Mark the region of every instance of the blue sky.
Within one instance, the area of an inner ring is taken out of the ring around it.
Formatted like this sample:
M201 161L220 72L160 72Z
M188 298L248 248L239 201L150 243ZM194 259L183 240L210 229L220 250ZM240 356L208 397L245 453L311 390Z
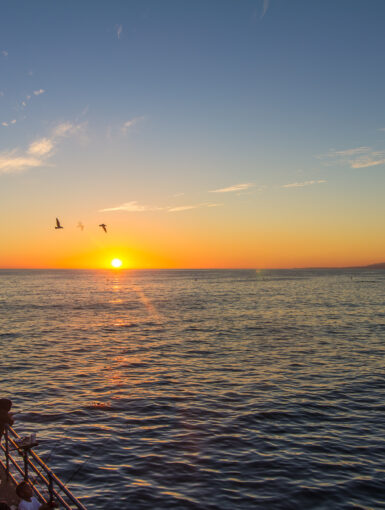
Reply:
M210 214L223 215L214 222L226 224L235 216L239 225L246 221L252 231L262 214L274 221L289 216L294 222L305 215L326 230L333 217L343 230L361 222L359 237L376 222L380 236L380 219L385 211L381 201L384 182L385 142L385 106L383 98L385 30L385 3L381 0L302 1L298 0L142 1L100 2L4 1L0 23L0 187L2 214L26 210L37 216L53 213L54 205L65 214L98 216L99 211L135 201L138 213L197 206L197 216L188 218L189 225L202 222L202 209L213 206ZM372 257L379 257L384 246L376 246ZM108 211L113 216L123 222L120 211ZM325 220L318 218L323 207Z

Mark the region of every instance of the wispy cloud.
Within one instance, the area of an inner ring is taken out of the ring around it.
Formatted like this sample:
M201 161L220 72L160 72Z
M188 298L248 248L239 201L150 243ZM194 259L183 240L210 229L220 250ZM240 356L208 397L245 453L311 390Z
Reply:
M344 157L362 155L360 154L365 154L371 151L370 147L362 146L357 148L351 149L341 150L339 151L333 150L329 152L329 155L333 156L339 156Z
M115 26L115 30L118 40L120 40L123 29L122 25L120 24Z
M261 18L263 18L267 11L269 7L270 1L271 0L263 0L263 4Z
M255 184L253 183L242 183L244 184L239 184L224 188L222 188L214 190L210 190L209 192L214 193L222 193L237 192L246 190L255 186Z
M4 57L7 57L8 55L8 51L4 50L2 50L1 53Z
M380 154L379 152L375 157L377 159L367 158L363 158L360 160L356 161L351 164L352 168L353 168L357 169L370 167L385 164L385 157L381 157L379 160L378 158ZM381 153L381 156L385 156L385 152Z
M4 127L10 127L8 126L13 125L17 123L16 119L12 119L11 121L4 121L0 124Z
M30 100L35 96L39 96L45 93L46 91L43 89L38 89L27 95L25 97L19 104L19 108L23 109L26 108Z
M200 204L186 205L182 206L170 207L168 208L168 212L179 212L194 209L208 207L216 207L221 206L224 204L216 203L198 203Z
M49 154L52 150L54 146L54 141L51 139L45 138L41 138L30 144L30 145L27 152L32 155L37 156L45 156Z
M168 212L177 212L189 210L198 208L201 205L184 205L186 206L182 206L172 207L168 209Z
M0 153L0 174L9 173L16 173L37 167L47 165L49 158L54 154L54 150L62 138L78 132L79 126L71 123L64 123L53 129L51 137L43 137L35 140L23 151L18 148ZM62 128L66 125L66 129Z
M84 131L86 127L86 123L79 123L63 122L55 127L53 130L53 135L55 138L59 138L73 136L78 134Z
M326 183L328 181L324 180L310 180L312 181L297 182L283 185L282 187L285 188L295 188L308 186L316 184Z
M73 124L68 122L64 122L56 126L53 131L54 136L63 137L69 135L74 128Z
M369 147L362 146L357 148L342 150L331 150L326 155L320 156L321 159L325 159L335 163L348 165L352 168L357 169L370 167L380 165L385 163L385 151L376 151Z
M117 206L103 209L99 210L99 212L125 211L128 212L141 212L150 211L161 210L162 208L154 206L144 205L139 204L137 201L130 201Z
M36 167L41 166L42 162L39 158L34 157L26 155L18 155L16 150L8 152L4 152L0 154L0 174L12 173L16 173L32 168Z
M217 207L223 205L218 203L202 203L189 205L173 206L169 206L163 207L147 205L140 204L136 201L130 201L117 206L108 208L100 209L99 212L114 212L118 211L131 212L142 212L157 211L178 212L194 209L205 207Z
M135 117L124 122L121 128L122 133L125 134L126 134L128 130L140 122L144 120L144 116L139 116L141 117Z

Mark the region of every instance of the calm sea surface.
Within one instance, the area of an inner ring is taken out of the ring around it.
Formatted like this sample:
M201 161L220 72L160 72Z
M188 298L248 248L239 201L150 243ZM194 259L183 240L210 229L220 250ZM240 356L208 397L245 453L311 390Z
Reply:
M353 270L229 271L31 271L1 270L0 275L0 296L1 396L10 397L19 413L15 426L20 434L36 431L41 442L37 450L62 479L66 481L89 509L165 510L176 509L224 510L279 509L385 509L385 271Z

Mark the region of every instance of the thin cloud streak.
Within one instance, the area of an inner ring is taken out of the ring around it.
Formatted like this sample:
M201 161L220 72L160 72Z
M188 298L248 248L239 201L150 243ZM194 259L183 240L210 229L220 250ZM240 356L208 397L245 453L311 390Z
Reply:
M355 156L361 154L365 154L371 151L370 147L363 146L356 148L337 151L330 151L330 155L333 156L333 155L338 156L344 157L351 156Z
M335 163L349 166L354 169L366 168L380 165L385 163L385 151L376 151L369 147L361 146L362 147L337 151L338 150L332 150L327 154L319 157L322 159L327 159Z
M216 207L221 206L224 204L214 203L201 203L197 204L172 207L168 208L168 212L179 212L194 209L208 207Z
M211 193L222 193L237 192L245 190L253 187L256 185L253 183L242 183L244 184L239 184L228 187L208 191Z
M267 11L269 7L270 1L271 0L263 0L263 5L261 19L263 18Z
M155 206L142 205L140 204L136 201L129 201L131 202L127 202L115 207L100 209L99 212L125 211L126 212L142 212L159 210L163 209Z
M42 162L39 158L24 156L23 155L19 156L16 153L16 149L12 151L7 153L0 154L0 174L17 173L28 169L37 167L41 166Z
M326 183L328 181L324 180L313 180L309 181L299 182L294 183L286 184L281 187L285 188L294 188L303 187L316 184Z
M351 167L355 169L366 168L381 165L385 163L385 157L381 159L373 159L370 157L366 157L368 158L361 158L361 159L357 161L351 162ZM378 153L373 153L374 157L385 156L384 152Z
M171 213L206 207L215 207L223 205L218 203L202 203L189 205L161 207L156 206L144 205L140 204L136 201L130 201L117 206L108 208L100 209L99 212L114 212L118 211L131 212L139 212L162 211L166 211Z
M195 209L202 206L200 205L184 205L186 206L182 206L172 207L168 209L168 212L177 212L194 209Z
M116 34L119 41L123 30L123 28L121 24L120 24L121 25L116 25L115 28Z

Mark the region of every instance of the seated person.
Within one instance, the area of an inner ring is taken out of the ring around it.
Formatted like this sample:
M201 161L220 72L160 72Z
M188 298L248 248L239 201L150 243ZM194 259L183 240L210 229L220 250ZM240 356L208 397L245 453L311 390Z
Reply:
M10 414L10 410L12 406L12 401L8 399L4 398L0 399L0 440L4 432L5 426L7 424L12 426L14 422L13 417L11 412Z
M53 508L57 505L54 503L40 503L34 495L33 497L33 491L29 483L24 481L17 485L16 490L17 494L21 500L18 507L18 510L48 510Z

